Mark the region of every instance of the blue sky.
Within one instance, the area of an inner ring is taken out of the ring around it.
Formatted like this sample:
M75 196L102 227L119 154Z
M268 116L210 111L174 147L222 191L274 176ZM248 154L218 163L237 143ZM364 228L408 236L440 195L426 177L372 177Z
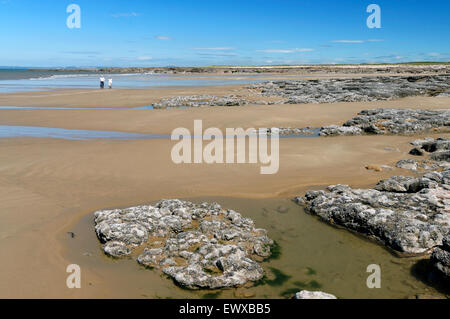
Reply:
M68 66L173 66L296 64L339 63L362 63L420 61L450 61L450 25L448 15L450 11L450 1L444 0L340 0L231 0L227 1L207 0L164 1L146 0L109 1L105 0L0 0L0 66L28 66L45 67ZM81 29L69 29L66 25L66 7L73 2L81 7ZM369 29L366 24L367 14L366 9L371 2L381 6L381 29Z

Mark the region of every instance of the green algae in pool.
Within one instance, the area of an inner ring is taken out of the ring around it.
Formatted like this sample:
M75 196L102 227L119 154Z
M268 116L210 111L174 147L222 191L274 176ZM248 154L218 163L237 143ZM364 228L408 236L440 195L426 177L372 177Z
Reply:
M244 286L245 294L254 298L290 298L300 290L318 290L333 294L340 298L407 298L422 294L446 297L411 274L419 258L398 258L380 245L355 235L345 230L332 227L305 213L303 209L288 199L248 199L215 197L213 198L191 198L185 199L195 202L218 202L222 207L236 210L244 216L253 219L257 227L266 229L270 236L279 246L277 258L272 258L262 263L265 273L265 277L252 286ZM75 238L66 237L64 244L67 248L65 257L70 261L96 274L101 280L95 284L100 285L108 298L141 298L145 296L149 298L234 298L241 295L237 289L224 289L220 291L192 290L179 288L159 270L150 270L140 266L133 258L113 259L105 256L94 233L93 212L83 217L70 231L76 234ZM381 266L382 285L380 289L369 289L366 284L367 277L371 274L366 272L367 266L375 263ZM281 214L279 207L285 208Z
M267 285L274 287L279 286L281 286L287 282L291 277L291 276L284 273L280 270L273 267L269 267L270 272L271 272L274 277L273 279L268 279L267 273L266 271L266 275L263 278L253 284L256 286Z

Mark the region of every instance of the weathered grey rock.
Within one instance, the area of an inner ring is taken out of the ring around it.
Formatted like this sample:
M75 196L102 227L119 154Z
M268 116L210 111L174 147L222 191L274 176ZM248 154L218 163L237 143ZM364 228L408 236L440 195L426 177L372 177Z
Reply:
M423 151L420 149L416 147L412 149L411 149L409 153L411 155L418 156L422 156L424 155L424 151Z
M450 110L437 111L404 109L383 109L362 110L357 116L341 125L331 125L323 127L318 130L309 127L305 128L278 128L281 135L300 135L294 133L310 132L318 132L318 136L349 135L376 134L413 134L438 129L446 131L450 129ZM420 155L424 152L449 151L450 139L426 139L422 140L417 140L413 142L416 148L412 151L413 155ZM448 153L439 154L440 158L448 158Z
M194 107L217 106L240 106L244 105L249 104L249 101L242 97L234 95L228 95L221 97L214 96L208 95L196 95L194 96L179 96L163 99L158 103L154 104L154 108L159 109L163 108L180 107Z
M410 143L411 145L422 148L422 146L426 143L434 141L434 138L428 137L427 137L423 139L418 139L411 142Z
M365 110L361 111L356 117L346 122L341 126L333 125L322 127L320 131L320 136L341 135L381 134L410 134L429 131L433 129L441 129L446 130L450 129L450 110L438 111L403 109L381 109ZM419 149L422 149L428 152L434 147L438 150L448 150L448 140L438 140L427 140L417 140L414 145Z
M442 161L435 161L431 159L421 160L414 160L410 159L408 160L402 160L398 162L397 161L396 167L404 169L407 169L415 172L418 171L432 171L442 169L446 169L450 168L450 162Z
M297 197L295 201L306 206L306 211L319 217L326 222L342 226L378 240L397 251L407 254L421 254L428 253L434 247L441 244L444 236L450 231L450 170L442 172L430 173L421 178L407 177L394 177L379 182L374 189L354 189L346 185L329 186L326 191L308 191L304 197Z
M420 148L429 153L432 153L442 151L449 151L450 149L450 139L445 138L441 138L433 139L430 138L423 141L424 142L415 141L415 142Z
M104 252L108 255L114 257L118 257L130 255L132 251L132 249L123 242L117 241L109 241L111 242L107 242L104 246Z
M185 266L174 266L163 269L164 273L174 278L176 282L187 287L194 287L216 289L216 288L231 287L243 285L249 281L255 281L263 278L264 272L257 262L247 257L247 254L244 249L236 245L207 244L201 247L196 256L192 256L196 261Z
M337 297L331 294L325 293L326 292L310 291L305 290L298 292L294 297L293 299L337 299Z
M446 93L450 87L450 76L446 75L434 75L432 76L392 77L383 76L340 79L302 80L290 80L271 81L252 85L248 88L259 90L263 96L275 96L285 98L285 103L290 104L317 103L354 102L359 102L385 100L419 95L434 96Z
M441 161L450 162L450 139L444 138L439 138L435 139L431 138L427 138L422 140L417 140L410 143L417 147L412 150L424 151L433 154L431 154L430 158L435 161Z
M450 110L439 111L427 110L397 109L379 108L381 109L365 110L361 111L356 117L344 123L344 126L353 126L358 127L367 133L374 134L410 134L428 131L432 129L445 128L450 128Z
M345 135L360 135L364 132L358 127L349 126L345 126L329 125L331 126L322 127L320 130L320 136Z
M311 128L312 127L301 128L281 127L276 127L268 129L267 133L272 135L275 131L276 132L281 136L305 136L318 137L319 135L319 129Z
M414 155L425 155L430 154L429 159L427 160L416 160L410 159L398 161L396 165L398 168L402 168L411 170L415 171L419 169L428 170L446 169L450 167L450 140L445 138L439 138L435 139L431 138L424 138L426 139L412 141L411 144L416 146L408 153Z
M361 111L357 116L349 120L342 125L333 125L322 127L319 132L319 136L346 135L377 134L391 134L404 135L425 132L436 129L450 130L450 110L437 111L429 110L397 109L380 108L379 109L365 110ZM414 141L414 145L419 150L423 150L427 152L444 151L449 150L449 139L426 139ZM300 131L305 129L296 129Z
M438 181L430 179L425 177L419 178L408 177L402 176L394 176L387 179L379 181L374 188L375 190L388 192L407 193L416 193L426 188L438 188Z
M136 248L143 247L143 251L137 258L138 263L149 268L158 268L171 277L179 284L192 289L201 288L213 289L243 285L250 281L255 281L263 278L264 272L258 262L270 256L272 247L274 243L268 236L265 230L255 228L253 221L232 210L224 210L219 204L211 203L194 204L190 202L178 200L164 200L153 206L143 206L95 212L95 230L99 239L104 245L105 254L115 257L132 256Z
M442 244L441 246L434 249L430 259L433 263L435 268L440 272L446 277L450 279L450 232L444 239Z
M434 152L431 156L430 158L435 161L441 161L450 162L450 151L440 151L438 152Z
M396 167L399 168L411 170L415 171L418 169L419 165L417 161L412 159L404 159L406 160L401 160L396 163Z
M437 97L450 97L450 89L437 95Z

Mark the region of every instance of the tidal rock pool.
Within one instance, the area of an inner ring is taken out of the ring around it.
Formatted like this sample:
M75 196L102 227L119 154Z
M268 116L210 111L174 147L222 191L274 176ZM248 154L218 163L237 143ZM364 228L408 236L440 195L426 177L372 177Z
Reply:
M171 137L167 135L146 134L122 132L108 131L86 130L67 129L59 128L24 126L18 126L0 125L0 138L20 138L18 137L27 138L49 138L69 140L129 140L152 139L167 139Z
M234 210L251 219L257 226L267 230L267 237L274 241L270 257L262 262L256 261L264 271L263 277L256 281L230 288L206 289L186 289L181 285L175 285L173 279L156 266L141 266L136 259L144 252L146 244L139 246L129 255L116 258L105 254L104 245L100 243L95 228L92 211L99 208L87 209L83 217L67 230L74 234L65 234L61 240L66 248L65 257L69 262L80 265L86 275L93 272L95 276L86 277L86 289L97 289L107 298L246 298L264 299L269 298L292 298L300 291L325 292L340 298L414 298L422 296L444 297L450 292L436 285L430 274L433 267L426 258L419 257L399 258L384 247L344 229L332 227L320 221L314 216L305 213L304 209L288 198L259 199L214 197L184 199L195 204L218 202L221 207ZM369 275L366 268L373 264L381 266L381 289L368 289L366 282ZM149 202L151 206L156 207L158 202ZM111 203L111 207L117 207L117 203ZM123 207L130 207L129 202Z

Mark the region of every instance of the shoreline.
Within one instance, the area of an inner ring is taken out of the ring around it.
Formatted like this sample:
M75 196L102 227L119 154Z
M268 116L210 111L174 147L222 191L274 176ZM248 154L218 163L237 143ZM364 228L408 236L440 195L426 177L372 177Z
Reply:
M45 93L54 93L48 96L56 95L54 92L78 94L101 92L109 92L110 95L113 91L130 90L134 90L136 93L140 91L176 89L183 90L188 89L204 88L209 91L212 88L235 88L241 91L245 91L244 87L254 84L258 84L270 81L307 80L354 79L376 77L410 77L433 76L448 76L450 73L450 66L445 65L443 69L428 70L418 69L399 70L395 74L390 69L382 71L371 68L360 70L349 69L348 72L339 68L333 71L322 69L316 71L298 72L276 72L269 73L265 72L233 73L191 73L187 72L175 73L108 73L112 76L117 76L118 81L123 77L129 76L130 83L128 87L125 82L118 86L114 85L113 90L106 89L100 90L97 86L97 78L101 73L77 74L65 74L63 78L59 78L60 82L66 78L91 77L93 78L91 83L82 85L78 88L64 87L64 82L61 88L58 84L52 83L53 87L45 89L39 86L21 90L14 90L10 92L0 92L0 98L10 97L30 94L34 97L41 96ZM145 76L149 80L201 80L194 84L154 84L146 86L134 83L140 76ZM0 82L6 82L6 88L11 85L14 89L14 85L25 86L22 82L30 81L35 82L35 78L29 79L2 79ZM202 83L202 80L221 80L225 83ZM56 75L40 78L45 85L45 80L58 80L51 78ZM239 83L228 83L231 81L236 81ZM13 82L17 80L19 84Z
M325 71L330 72L338 71L341 73L345 72L354 73L355 68L359 72L368 70L377 69L377 72L389 72L396 69L411 70L418 72L445 70L449 69L449 62L409 62L411 63L387 64L375 64L319 65L278 65L256 66L209 66L187 67L110 67L88 68L46 68L38 69L28 68L32 71L72 72L98 72L109 73L113 72L126 73L144 73L167 74L175 74L179 73L196 74L206 73L211 74L225 74L238 72L245 73L261 73L261 70L268 72L282 73L290 71L301 72L305 70L311 72Z

